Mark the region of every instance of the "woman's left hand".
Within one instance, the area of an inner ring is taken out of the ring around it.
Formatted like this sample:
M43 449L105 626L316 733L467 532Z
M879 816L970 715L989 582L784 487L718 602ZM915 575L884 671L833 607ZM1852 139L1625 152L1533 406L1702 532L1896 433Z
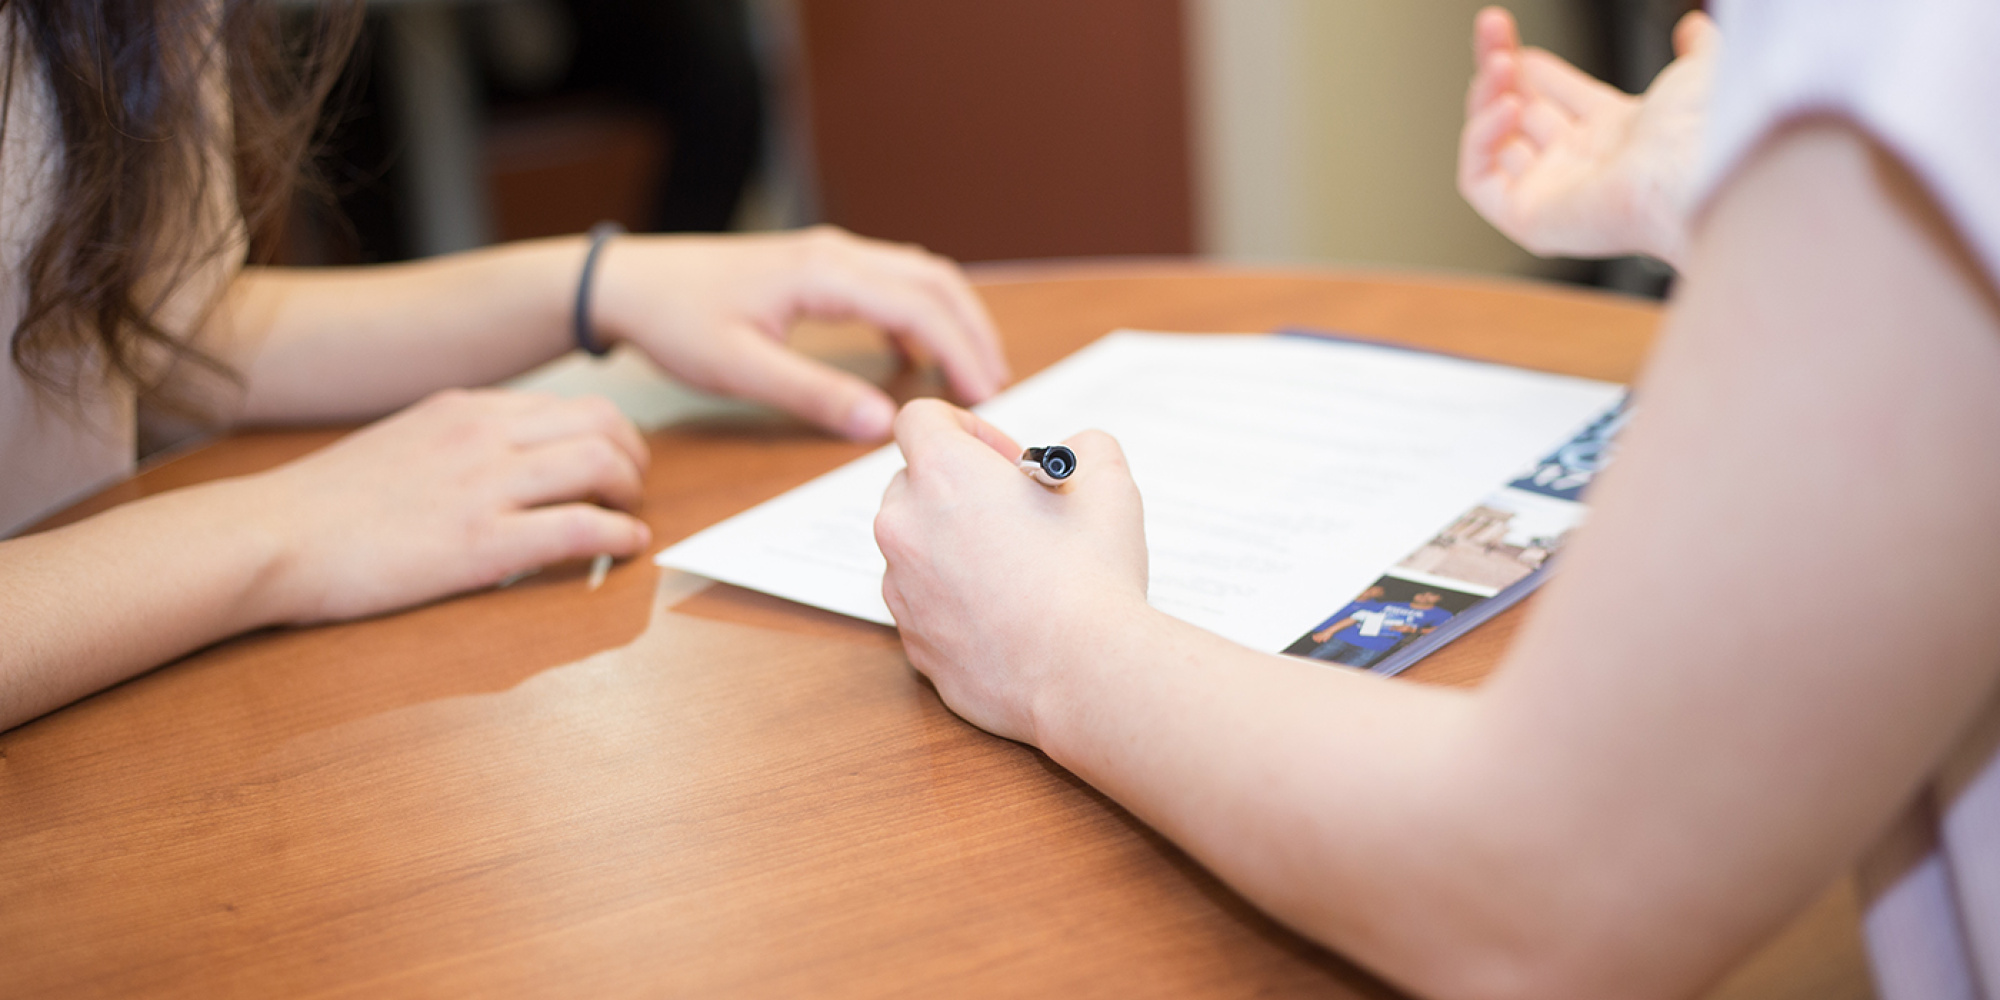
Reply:
M883 593L913 664L933 681L945 703L964 718L995 734L1039 745L1036 704L1064 677L1066 664L1087 662L1146 606L1147 562L1140 497L1116 440L1092 430L1066 441L1078 454L1078 471L1057 490L1041 487L1016 468L1021 446L972 413L933 399L909 403L895 419L895 437L909 465L892 480L875 523L875 536L887 562Z
M993 395L1010 378L992 319L955 264L914 247L863 239L829 226L802 231L752 236L684 237L621 236L604 248L592 301L594 324L613 338L633 341L667 371L699 388L772 404L840 435L872 441L888 435L896 409L887 395L869 382L791 351L784 343L790 326L801 318L859 319L879 326L906 348L917 348L938 360L955 394L970 403Z

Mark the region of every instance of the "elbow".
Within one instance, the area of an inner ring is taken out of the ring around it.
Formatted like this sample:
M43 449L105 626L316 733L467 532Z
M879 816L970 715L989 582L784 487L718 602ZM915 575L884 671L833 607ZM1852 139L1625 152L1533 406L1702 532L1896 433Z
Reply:
M1679 994L1659 990L1660 982L1619 975L1609 975L1604 953L1580 955L1578 942L1553 943L1539 947L1524 943L1497 945L1491 940L1473 940L1441 936L1425 949L1427 954L1375 970L1387 979L1416 996L1434 1000L1602 1000L1608 996L1635 1000ZM1586 934L1585 940L1603 936Z
M1677 962L1676 933L1655 926L1656 914L1633 879L1631 892L1604 892L1608 883L1587 878L1576 864L1565 871L1541 867L1542 878L1524 880L1488 872L1484 878L1460 870L1452 880L1423 878L1401 899L1359 921L1353 912L1321 906L1278 916L1309 937L1365 965L1404 990L1430 1000L1596 1000L1612 997L1646 1000L1691 995L1704 979L1702 971Z
M1610 984L1551 949L1504 954L1488 953L1436 963L1423 975L1409 984L1416 994L1435 1000L1598 1000L1607 996L1631 997L1645 994L1628 988L1630 984Z

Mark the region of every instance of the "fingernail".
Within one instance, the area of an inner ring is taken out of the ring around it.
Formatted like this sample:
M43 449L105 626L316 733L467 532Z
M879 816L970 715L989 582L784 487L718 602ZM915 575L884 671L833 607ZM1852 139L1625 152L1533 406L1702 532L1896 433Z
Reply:
M846 422L846 434L857 440L878 440L888 435L895 416L894 406L887 399L877 396L863 396L851 409Z

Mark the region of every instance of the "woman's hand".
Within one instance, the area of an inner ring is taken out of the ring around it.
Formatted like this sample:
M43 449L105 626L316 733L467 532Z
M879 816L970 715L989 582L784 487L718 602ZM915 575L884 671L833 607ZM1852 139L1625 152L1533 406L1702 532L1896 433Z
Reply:
M1712 20L1698 11L1684 17L1673 32L1677 59L1659 74L1645 94L1635 98L1599 81L1545 50L1521 47L1512 15L1494 6L1480 11L1475 24L1476 75L1470 87L1459 157L1459 191L1482 216L1516 243L1539 255L1598 257L1642 252L1678 266L1684 253L1690 193L1721 35Z
M1066 442L1079 454L1078 471L1058 490L1043 488L1018 471L1019 444L975 415L934 399L907 404L895 421L895 436L909 466L890 483L874 526L887 563L883 593L913 664L933 681L946 704L974 724L1005 737L1038 744L1036 705L1069 666L1097 654L1133 617L1146 615L1147 561L1140 498L1117 442L1101 432L1087 431Z
M799 232L727 237L620 237L604 248L592 304L596 325L614 338L634 341L666 370L700 388L772 404L843 436L872 441L888 435L896 409L887 395L865 380L793 353L784 344L789 327L800 318L859 319L884 328L904 350L918 350L938 360L957 396L970 403L993 395L1010 377L991 318L955 264L919 249L862 239L829 226Z
M300 623L378 614L499 581L522 570L599 554L629 556L642 552L652 538L645 523L628 513L639 506L648 450L637 430L606 399L589 397L571 400L502 390L444 391L293 463L238 482L247 521L264 526L279 543L263 599L270 601L264 619Z

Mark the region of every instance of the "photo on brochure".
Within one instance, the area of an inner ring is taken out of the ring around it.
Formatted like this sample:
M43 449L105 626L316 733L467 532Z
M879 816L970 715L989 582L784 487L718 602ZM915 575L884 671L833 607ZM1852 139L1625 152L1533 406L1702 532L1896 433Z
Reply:
M1541 568L1583 519L1587 509L1583 504L1511 488L1500 490L1466 513L1393 568L1406 576L1491 596Z
M1485 595L1386 574L1282 652L1367 669L1385 660L1401 648L1449 622L1457 614L1480 602Z
M1582 502L1584 493L1595 474L1608 466L1614 456L1617 437L1628 422L1633 412L1629 394L1601 416L1518 478L1507 485L1511 488L1566 501Z

